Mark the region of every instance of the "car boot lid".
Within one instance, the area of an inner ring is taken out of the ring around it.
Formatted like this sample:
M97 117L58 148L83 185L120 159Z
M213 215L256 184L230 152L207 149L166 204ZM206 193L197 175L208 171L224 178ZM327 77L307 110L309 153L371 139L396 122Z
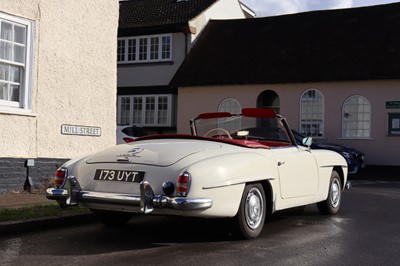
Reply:
M221 148L220 144L214 142L202 141L180 140L164 140L160 141L150 140L129 144L117 145L117 146L95 154L87 158L86 162L89 164L104 163L128 163L143 164L161 166L165 166L172 165L190 155L204 151L214 149Z

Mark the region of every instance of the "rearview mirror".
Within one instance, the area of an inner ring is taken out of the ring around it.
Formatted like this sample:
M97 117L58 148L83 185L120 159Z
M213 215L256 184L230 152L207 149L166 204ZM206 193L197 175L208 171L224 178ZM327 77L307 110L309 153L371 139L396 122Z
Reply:
M239 137L245 137L249 135L249 131L238 131L237 134Z
M312 144L312 138L310 137L306 137L302 139L302 144L305 146L310 147Z

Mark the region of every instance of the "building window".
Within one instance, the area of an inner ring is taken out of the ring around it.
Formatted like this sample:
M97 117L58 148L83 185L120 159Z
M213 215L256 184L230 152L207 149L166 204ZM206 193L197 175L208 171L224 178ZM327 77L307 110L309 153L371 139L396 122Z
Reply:
M125 60L124 59L125 45L125 41L123 40L118 40L117 51L117 61Z
M128 56L127 60L130 61L135 61L136 59L136 39L129 39L128 42L128 47L127 56ZM126 59L124 57L120 57L122 58L118 61L122 61Z
M147 43L147 38L140 38L139 41L139 61L146 61L147 59L148 48Z
M160 96L158 99L158 124L166 124L168 120L168 97L166 96Z
M153 37L151 38L150 39L150 60L157 60L159 57L159 38L157 37Z
M123 97L122 99L121 97L120 110L120 114L121 124L129 124L130 113L131 107L130 101L131 101L130 97Z
M139 96L135 97L134 95L133 100L133 106L132 111L133 109L132 119L134 120L129 119L125 121L121 121L120 123L130 124L137 125L142 125L143 123L143 119L142 121L143 115L143 109L144 111L143 104L143 97ZM130 99L132 97L120 97L122 98L126 98Z
M304 92L301 97L300 102L300 132L306 135L311 137L320 138L324 136L324 98L321 92L317 90L313 89L309 89Z
M169 34L165 35L154 35L148 36L132 37L118 38L118 42L117 59L118 63L143 63L148 62L169 61L171 60L172 50L172 35Z
M348 98L345 102L342 109L342 138L371 138L371 107L370 103L367 98L357 95Z
M171 36L163 36L162 39L162 58L163 60L167 59L167 60L171 59Z
M136 95L132 96L118 96L118 125L134 125L146 127L150 126L155 127L168 127L175 126L175 118L173 114L175 101L175 96L171 95Z
M221 102L218 108L218 112L228 112L234 114L240 114L242 109L240 104L236 99L232 98L227 98ZM230 132L234 132L239 130L240 128L241 130L241 121L240 119L236 119L232 120L231 118L223 118L218 120L218 127L222 127L226 129Z
M32 41L32 31L33 23L27 20L11 16L0 12L0 111L7 112L12 112L29 111L31 108L31 85Z
M144 98L146 103L145 106L145 125L154 125L155 123L156 102L156 97L154 96L148 96Z

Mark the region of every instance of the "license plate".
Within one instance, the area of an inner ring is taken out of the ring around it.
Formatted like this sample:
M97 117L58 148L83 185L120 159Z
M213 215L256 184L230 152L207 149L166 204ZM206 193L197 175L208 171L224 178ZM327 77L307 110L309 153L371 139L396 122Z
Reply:
M137 171L116 170L101 169L97 169L95 173L94 180L110 181L129 182L133 182L137 183L142 182L144 178L145 172Z

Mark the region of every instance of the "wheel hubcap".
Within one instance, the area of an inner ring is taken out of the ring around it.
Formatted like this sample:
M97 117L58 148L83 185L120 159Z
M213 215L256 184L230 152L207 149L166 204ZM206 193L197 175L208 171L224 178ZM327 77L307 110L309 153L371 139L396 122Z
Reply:
M263 207L263 201L262 196L259 190L255 188L251 189L253 190L250 190L247 196L246 201L245 215L247 224L251 229L255 229L260 225L262 218L264 205Z
M335 208L339 205L340 199L340 185L338 180L336 179L335 179L332 184L331 191L330 199L331 205L334 209Z

